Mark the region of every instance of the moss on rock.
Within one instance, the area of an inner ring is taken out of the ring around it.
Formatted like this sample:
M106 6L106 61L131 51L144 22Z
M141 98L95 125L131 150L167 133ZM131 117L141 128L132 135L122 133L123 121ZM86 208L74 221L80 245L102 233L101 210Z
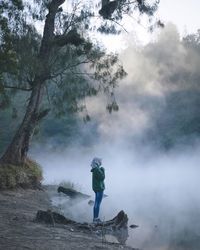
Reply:
M28 159L26 162L20 165L2 164L0 166L0 189L12 189L17 187L28 188L36 188L40 186L40 183L42 179L42 170L39 164L32 160Z

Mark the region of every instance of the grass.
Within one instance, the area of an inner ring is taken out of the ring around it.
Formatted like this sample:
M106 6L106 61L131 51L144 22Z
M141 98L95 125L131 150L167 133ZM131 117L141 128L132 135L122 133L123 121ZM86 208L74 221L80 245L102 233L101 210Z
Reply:
M13 189L18 187L27 188L38 188L42 179L42 170L39 164L32 160L28 159L25 164L15 166L15 165L8 164L0 165L0 189Z

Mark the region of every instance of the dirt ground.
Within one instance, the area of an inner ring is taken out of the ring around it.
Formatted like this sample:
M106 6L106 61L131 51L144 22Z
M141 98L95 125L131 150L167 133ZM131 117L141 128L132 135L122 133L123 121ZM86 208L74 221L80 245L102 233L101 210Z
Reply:
M13 191L0 191L0 250L23 250L27 249L36 250L82 250L92 249L96 250L99 249L120 249L129 250L133 248L115 243L106 242L104 237L91 233L87 233L83 231L78 231L69 225L60 225L56 224L56 226L44 224L34 222L35 217L38 210L45 210L50 209L54 211L57 209L52 207L47 190L26 190L20 189Z

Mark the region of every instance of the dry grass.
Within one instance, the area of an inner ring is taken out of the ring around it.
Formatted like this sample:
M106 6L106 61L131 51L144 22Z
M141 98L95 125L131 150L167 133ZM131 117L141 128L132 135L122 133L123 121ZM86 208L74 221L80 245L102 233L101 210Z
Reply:
M72 181L63 181L59 183L59 187L60 186L70 189L77 191L81 191L81 185L80 187L77 183L73 183Z
M13 189L17 187L30 188L38 188L42 179L42 170L38 163L32 160L28 159L25 164L14 166L16 165L6 164L0 165L0 189Z

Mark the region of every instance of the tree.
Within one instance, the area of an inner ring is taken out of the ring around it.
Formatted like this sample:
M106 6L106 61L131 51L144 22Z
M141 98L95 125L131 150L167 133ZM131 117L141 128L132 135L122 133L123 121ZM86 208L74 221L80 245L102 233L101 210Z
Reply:
M157 41L144 47L143 51L139 55L144 57L148 65L151 65L151 69L157 69L151 73L153 73L153 78L155 82L159 83L159 88L162 93L162 98L160 94L157 99L154 95L153 99L151 95L145 95L146 110L151 118L150 125L145 131L144 130L142 143L151 143L160 149L158 150L170 150L176 147L180 148L184 147L193 146L199 141L200 131L200 118L199 109L200 101L199 97L200 93L200 77L198 63L200 60L200 34L199 30L194 34L189 34L181 39L175 26L169 23L164 32L159 36Z
M30 92L30 96L24 117L13 139L2 157L0 161L2 165L10 164L19 165L26 162L30 141L36 126L49 112L48 108L43 109L42 105L45 95L48 100L51 95L53 102L58 106L66 99L69 106L76 111L79 109L78 104L78 100L88 95L97 94L99 90L108 91L116 86L117 80L125 76L125 73L122 66L118 64L118 59L116 55L107 55L96 45L89 38L89 32L95 29L103 32L110 33L116 31L115 26L122 18L124 14L130 14L134 9L138 9L140 13L145 13L151 16L156 11L158 4L157 0L153 5L149 5L144 1L139 0L132 2L128 0L122 0L114 1L114 6L110 9L113 2L102 0L102 7L99 13L104 19L93 26L91 20L96 17L95 10L91 9L88 2L85 4L75 1L69 6L69 12L65 11L61 6L65 3L65 0L54 0L48 1L34 0L30 3L20 0L16 0L11 2L7 0L0 4L1 46L0 52L3 56L0 62L1 66L6 64L6 67L1 67L1 73L0 91L8 103L10 92L18 90ZM53 81L61 91L65 98L61 98L53 92L52 87ZM41 35L33 24L39 22L44 22L43 34ZM114 110L116 106L108 107ZM3 101L0 105L3 108Z

